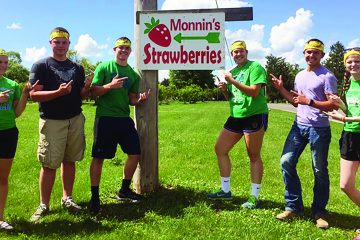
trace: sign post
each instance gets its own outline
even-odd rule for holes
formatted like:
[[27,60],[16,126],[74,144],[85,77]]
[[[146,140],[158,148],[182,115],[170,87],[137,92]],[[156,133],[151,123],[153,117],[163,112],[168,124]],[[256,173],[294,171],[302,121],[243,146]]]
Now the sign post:
[[252,7],[240,8],[200,9],[184,10],[157,11],[157,0],[134,0],[134,7],[136,16],[134,49],[135,55],[135,67],[141,70],[142,75],[142,79],[140,83],[140,91],[145,91],[150,88],[151,90],[151,96],[145,103],[135,108],[136,126],[139,134],[141,147],[141,159],[134,176],[134,186],[137,192],[142,193],[150,192],[159,186],[158,159],[158,69],[174,70],[177,69],[195,70],[224,69],[225,65],[225,57],[224,48],[225,44],[224,27],[224,21],[245,21],[253,19]]
[[[140,84],[140,91],[146,91],[147,89],[151,89],[151,94],[148,100],[139,106],[135,108],[136,127],[140,138],[141,152],[141,158],[136,171],[134,175],[134,179],[133,183],[135,188],[138,193],[142,193],[149,192],[155,189],[159,186],[158,173],[158,71],[150,70],[141,71],[142,77]],[[157,10],[157,0],[135,0],[134,3],[135,15],[137,11],[148,10]],[[139,66],[140,40],[140,25],[135,23],[134,29],[135,35],[135,67],[142,70]]]

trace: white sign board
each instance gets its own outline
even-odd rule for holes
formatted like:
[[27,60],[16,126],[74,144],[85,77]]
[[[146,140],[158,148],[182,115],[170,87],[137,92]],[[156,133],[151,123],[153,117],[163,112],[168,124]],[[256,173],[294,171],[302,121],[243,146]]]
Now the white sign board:
[[224,34],[225,12],[213,12],[211,13],[140,13],[140,55],[141,59],[139,69],[144,70],[205,70],[224,69],[225,65],[225,41]]

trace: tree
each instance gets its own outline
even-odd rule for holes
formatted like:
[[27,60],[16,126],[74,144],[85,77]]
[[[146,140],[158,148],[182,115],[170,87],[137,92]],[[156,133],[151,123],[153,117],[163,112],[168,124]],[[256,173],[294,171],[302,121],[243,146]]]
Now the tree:
[[19,83],[23,82],[27,82],[29,78],[29,70],[23,66],[21,64],[22,60],[20,55],[18,52],[10,51],[8,53],[7,51],[9,61],[8,68],[8,69],[4,75],[6,77],[15,81]]
[[20,54],[20,53],[12,51],[9,51],[8,53],[7,51],[9,62],[13,62],[21,64],[22,60]]
[[91,76],[92,78],[92,75],[95,69],[99,63],[93,64],[86,58],[85,57],[81,57],[76,50],[72,50],[70,49],[67,53],[67,58],[83,66],[85,73],[86,76]]
[[340,94],[342,88],[343,80],[345,72],[345,69],[343,61],[343,57],[344,51],[345,49],[343,43],[342,45],[339,41],[334,44],[330,46],[330,48],[329,57],[323,61],[323,65],[331,71],[333,72],[336,77],[338,81],[338,91]]
[[[296,74],[301,70],[298,64],[293,65],[285,61],[285,58],[281,57],[276,57],[272,55],[270,55],[266,57],[267,61],[266,63],[266,67],[265,67],[268,74],[272,74],[278,77],[278,76],[282,75],[283,82],[284,86],[288,91],[292,90],[294,86],[294,82]],[[272,85],[271,81],[271,77],[272,76],[268,75],[267,94],[268,100],[272,102],[278,100],[282,100],[283,98],[280,94]]]
[[170,85],[174,85],[177,89],[185,88],[184,87],[192,85],[196,85],[203,89],[215,88],[214,77],[213,73],[212,75],[212,70],[170,70],[169,77]]

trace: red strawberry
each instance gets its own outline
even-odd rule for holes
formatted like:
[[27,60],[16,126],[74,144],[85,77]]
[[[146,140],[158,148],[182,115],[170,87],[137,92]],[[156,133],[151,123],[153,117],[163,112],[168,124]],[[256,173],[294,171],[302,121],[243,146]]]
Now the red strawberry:
[[144,32],[144,34],[147,34],[148,33],[149,38],[156,44],[163,47],[168,47],[171,43],[171,36],[170,32],[168,28],[165,24],[160,24],[160,22],[159,20],[155,21],[155,20],[152,16],[151,21],[151,23],[145,23],[145,24],[147,28]]

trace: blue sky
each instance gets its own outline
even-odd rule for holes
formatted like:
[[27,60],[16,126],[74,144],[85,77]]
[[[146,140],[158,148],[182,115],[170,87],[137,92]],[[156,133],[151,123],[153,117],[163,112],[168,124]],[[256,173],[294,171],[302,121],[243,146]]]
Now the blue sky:
[[[24,1],[14,0],[1,2],[0,34],[0,47],[8,51],[15,51],[20,52],[25,66],[30,68],[33,62],[51,54],[48,42],[49,33],[54,27],[62,26],[68,29],[71,35],[71,48],[76,50],[82,55],[94,62],[112,58],[113,56],[112,46],[115,39],[120,36],[127,36],[132,40],[134,33],[134,2],[130,0],[64,0],[55,2],[40,0]],[[231,0],[217,0],[219,7],[253,7],[254,21],[238,22],[227,22],[225,35],[228,43],[240,39],[246,41],[249,49],[249,58],[265,64],[265,56],[271,54],[284,57],[290,62],[303,65],[302,50],[305,41],[314,37],[323,40],[328,51],[331,44],[339,41],[347,47],[360,46],[360,34],[358,17],[360,6],[360,0],[337,1],[321,0],[251,0],[247,1]],[[216,0],[158,0],[158,9],[216,8]],[[166,75],[166,71],[160,71],[160,78]],[[231,64],[228,59],[226,68],[230,68]],[[133,64],[134,54],[130,59],[130,63]]]

